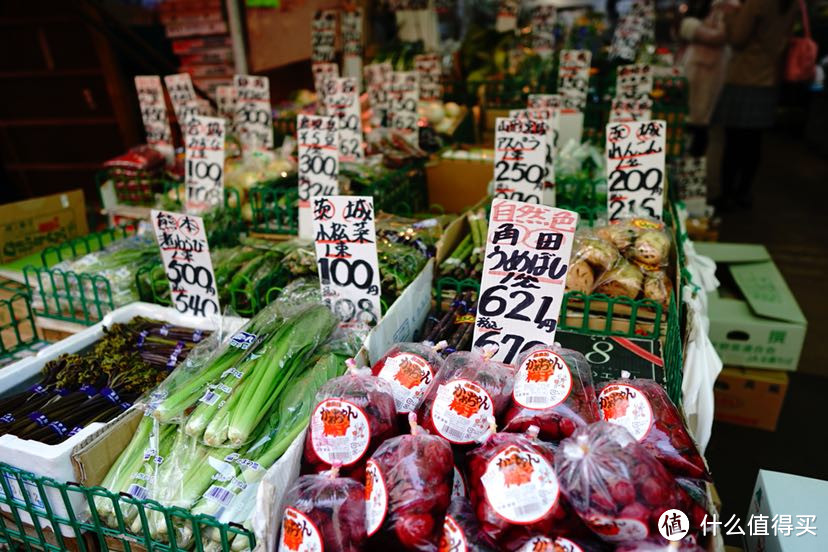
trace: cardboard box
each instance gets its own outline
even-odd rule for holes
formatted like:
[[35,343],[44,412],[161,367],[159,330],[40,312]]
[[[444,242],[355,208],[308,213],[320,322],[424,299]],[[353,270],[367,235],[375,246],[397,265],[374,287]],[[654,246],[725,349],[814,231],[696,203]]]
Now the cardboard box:
[[[760,469],[746,518],[739,524],[745,532],[745,545],[748,552],[807,552],[828,550],[828,533],[825,529],[825,520],[828,520],[828,482],[800,476]],[[767,535],[750,535],[761,531],[749,530],[748,523],[752,516],[767,516]],[[803,529],[806,525],[812,527],[815,534],[806,533]],[[774,516],[780,516],[777,527],[774,531],[773,522]],[[792,528],[789,534],[781,529],[788,524]],[[790,523],[781,516],[791,516]],[[815,516],[815,518],[805,518],[805,516]]]
[[88,233],[83,192],[79,189],[69,192],[36,198],[8,204],[0,205],[0,263],[5,263],[24,256],[41,251],[46,246],[67,241],[72,238]]
[[[475,205],[488,195],[489,184],[493,179],[493,152],[483,149],[480,153],[485,156],[482,160],[477,152],[471,152],[468,158],[442,157],[426,165],[426,174],[429,204],[442,206],[446,213],[460,213]],[[459,155],[456,151],[453,155]]]
[[717,274],[723,286],[709,295],[710,338],[725,364],[747,367],[796,371],[807,328],[807,321],[785,281],[764,246],[752,244],[712,243],[696,243],[696,251],[711,258],[720,266]]
[[734,367],[725,367],[719,375],[714,387],[715,403],[715,420],[750,427],[775,431],[788,386],[788,374],[782,371],[756,370]]

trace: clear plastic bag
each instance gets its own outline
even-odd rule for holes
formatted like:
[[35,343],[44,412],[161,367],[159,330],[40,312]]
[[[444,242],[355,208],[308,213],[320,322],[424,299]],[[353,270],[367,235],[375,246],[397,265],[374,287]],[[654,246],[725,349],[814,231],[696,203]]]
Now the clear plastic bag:
[[606,383],[600,388],[598,397],[600,414],[602,419],[625,428],[652,454],[669,470],[678,476],[703,479],[710,479],[705,463],[686,427],[680,414],[662,386],[653,381],[641,379],[618,379]]
[[474,510],[468,498],[453,496],[450,506],[445,519],[439,550],[447,552],[492,552],[494,549],[486,544],[480,537],[480,525],[475,515]]
[[629,260],[647,270],[665,269],[669,264],[669,257],[672,240],[662,221],[638,217],[625,219],[596,230],[596,236],[612,244]]
[[634,299],[639,296],[643,288],[643,273],[637,266],[629,262],[623,258],[619,258],[615,265],[596,279],[594,291],[612,297],[628,297]]
[[705,552],[706,549],[695,543],[693,538],[683,538],[682,540],[673,542],[660,538],[652,538],[644,541],[634,542],[619,545],[614,552]]
[[608,549],[603,543],[589,538],[579,537],[565,537],[561,536],[555,537],[537,535],[530,538],[517,552],[604,552]]
[[400,549],[437,552],[443,530],[445,516],[450,504],[454,469],[451,447],[447,441],[418,427],[415,416],[412,412],[409,416],[412,433],[387,440],[374,453],[366,466],[365,479],[366,501],[366,523],[370,546],[374,549],[396,550]]
[[317,394],[305,443],[304,458],[306,469],[315,472],[329,470],[335,463],[340,465],[340,473],[358,480],[363,480],[366,460],[383,441],[397,434],[396,408],[391,387],[385,380],[372,376],[369,370],[350,369],[345,375],[331,380],[322,387]]
[[538,345],[519,356],[511,403],[504,417],[502,430],[508,432],[523,433],[531,426],[537,426],[540,431],[539,435],[542,440],[555,441],[568,437],[578,427],[600,420],[590,365],[582,354],[576,351],[555,346]]
[[471,445],[487,434],[491,426],[507,406],[511,395],[513,382],[513,371],[509,366],[493,361],[479,352],[455,352],[447,357],[444,364],[420,409],[419,419],[425,428],[457,445]]
[[587,526],[602,539],[611,543],[636,542],[658,534],[659,517],[667,510],[678,509],[689,514],[691,526],[698,528],[700,523],[690,498],[676,482],[673,476],[623,427],[605,422],[598,422],[576,430],[571,437],[562,441],[557,454],[555,465],[562,491]]
[[315,475],[306,475],[299,477],[285,498],[285,512],[283,517],[279,542],[279,552],[295,552],[301,550],[356,552],[362,549],[367,537],[365,527],[365,490],[363,484],[352,479],[337,476],[339,471],[335,468],[330,471]]
[[472,503],[481,526],[481,534],[491,543],[503,549],[514,550],[522,546],[534,535],[576,534],[585,532],[582,524],[570,507],[560,488],[554,467],[555,455],[551,446],[536,439],[536,428],[532,428],[528,434],[494,433],[482,444],[467,454],[469,479]]
[[373,375],[387,381],[392,388],[398,414],[406,415],[410,412],[416,412],[425,397],[429,387],[443,366],[443,359],[439,351],[441,347],[420,343],[400,343],[394,345],[376,362],[372,368]]
[[661,304],[665,307],[669,307],[670,298],[672,297],[673,289],[672,283],[668,275],[664,271],[658,270],[650,272],[644,272],[643,287],[643,293],[645,298],[653,300]]

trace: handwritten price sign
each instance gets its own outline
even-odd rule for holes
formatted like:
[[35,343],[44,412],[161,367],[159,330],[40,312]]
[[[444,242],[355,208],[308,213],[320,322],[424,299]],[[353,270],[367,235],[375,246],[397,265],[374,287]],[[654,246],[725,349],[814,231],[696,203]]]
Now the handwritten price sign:
[[339,78],[339,66],[335,63],[313,63],[312,70],[314,81],[315,90],[318,96],[317,109],[317,113],[324,115],[325,97],[325,84],[328,79],[332,79]]
[[563,100],[561,94],[529,94],[527,104],[528,109],[560,109],[563,105]]
[[393,69],[390,62],[384,62],[366,65],[364,69],[364,76],[369,95],[369,100],[375,120],[380,122],[380,124],[384,121],[386,113],[389,107],[389,95],[388,90],[391,86]]
[[419,77],[419,99],[422,101],[432,101],[441,100],[443,95],[443,89],[440,83],[441,71],[440,57],[436,54],[423,54],[414,56],[414,65]]
[[474,336],[474,347],[494,346],[498,349],[493,359],[512,364],[519,353],[539,344],[552,345],[557,327],[578,216],[575,212],[550,207],[494,198],[492,204]]
[[190,117],[199,114],[199,107],[197,99],[190,75],[186,73],[165,76],[164,81],[173,107],[174,113],[179,124],[183,129],[188,122]]
[[352,10],[342,12],[341,17],[341,32],[343,48],[343,70],[344,76],[360,79],[362,72],[362,64],[363,46],[362,42],[363,28],[363,13],[362,8],[357,7]]
[[555,26],[557,19],[557,12],[554,5],[539,2],[532,10],[531,15],[531,40],[532,48],[542,57],[546,57],[550,55],[554,49],[555,43]]
[[323,299],[345,327],[361,324],[375,325],[381,317],[380,288],[373,201],[373,197],[327,195],[313,198],[312,203],[313,228],[319,276]]
[[242,147],[246,150],[272,149],[274,144],[272,114],[270,100],[269,81],[267,77],[244,75],[234,75],[234,86],[236,91],[234,125],[238,132]]
[[662,120],[608,124],[606,128],[606,164],[608,188],[608,212],[610,221],[625,217],[642,216],[660,219],[662,215],[664,184],[666,123]]
[[184,207],[188,213],[202,213],[222,203],[223,199],[225,128],[225,119],[193,115],[184,128],[185,154],[185,180],[187,195]]
[[691,216],[704,216],[707,204],[707,168],[706,157],[694,157],[688,156],[677,160],[676,172],[679,195]]
[[520,2],[519,0],[500,0],[498,3],[498,12],[496,17],[495,26],[497,32],[504,32],[516,30],[517,18]]
[[153,226],[170,286],[173,304],[179,312],[203,317],[218,314],[220,310],[215,281],[203,219],[197,216],[156,210],[152,210],[151,215]]
[[560,55],[558,86],[558,92],[562,97],[564,110],[572,110],[583,111],[586,105],[591,59],[591,50],[561,50]]
[[609,117],[609,122],[647,121],[651,119],[652,101],[648,96],[643,96],[635,99],[614,98],[611,103],[611,109]]
[[554,159],[558,141],[558,116],[559,114],[557,109],[524,109],[520,110],[509,110],[509,118],[518,119],[522,118],[544,122],[547,130],[546,135],[546,161],[543,188],[542,203],[546,205],[555,205],[555,180]]
[[233,85],[219,85],[216,89],[217,114],[225,119],[228,125],[228,129],[232,132],[235,115],[236,91],[236,87]]
[[299,237],[310,238],[313,234],[313,228],[311,212],[311,200],[317,196],[339,194],[338,177],[339,164],[338,160],[339,142],[338,122],[336,118],[301,114],[297,116],[298,167],[299,231]]
[[419,138],[418,115],[417,111],[419,95],[419,77],[416,71],[409,72],[392,72],[391,87],[390,86],[388,121],[390,127],[403,133],[412,144],[418,144]]
[[651,66],[647,64],[634,64],[618,66],[616,76],[616,89],[615,98],[636,99],[651,95],[653,87],[653,71]]
[[135,76],[135,82],[147,143],[153,146],[171,162],[174,154],[171,130],[167,114],[163,88],[159,76]]
[[312,47],[311,60],[313,63],[324,62],[335,62],[335,43],[337,20],[337,12],[334,10],[320,10],[315,13],[311,26],[311,43]]
[[365,158],[361,119],[360,101],[358,91],[358,80],[354,78],[345,78],[327,79],[323,86],[325,90],[324,96],[327,115],[333,117],[338,120],[339,138],[339,158],[341,162],[350,162],[363,163]]
[[522,118],[518,119],[504,118],[496,118],[494,173],[495,185],[495,197],[537,204],[541,204],[544,188],[544,183],[547,176],[547,144],[548,124],[544,121]]

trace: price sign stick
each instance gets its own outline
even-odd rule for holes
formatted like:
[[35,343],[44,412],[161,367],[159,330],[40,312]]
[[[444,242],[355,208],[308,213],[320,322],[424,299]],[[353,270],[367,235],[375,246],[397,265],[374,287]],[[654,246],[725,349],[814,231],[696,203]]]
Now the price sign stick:
[[272,149],[274,144],[272,114],[270,100],[269,81],[268,77],[245,75],[234,75],[235,101],[234,125],[238,132],[242,146],[245,150]]
[[170,286],[172,302],[177,311],[182,313],[205,317],[213,315],[221,315],[217,289],[203,220],[197,216],[157,210],[152,210],[151,215],[153,226]]
[[374,216],[373,198],[357,196],[315,196],[312,200],[313,227],[318,270],[323,299],[340,320],[341,326],[352,326],[364,324],[374,326],[381,318],[380,285]]
[[338,194],[339,144],[338,122],[336,118],[301,114],[297,118],[298,161],[299,237],[310,239],[313,235],[313,228],[311,212],[311,201],[314,196]]
[[223,203],[223,195],[225,132],[225,119],[193,115],[184,127],[185,155],[185,175],[186,193],[185,208],[188,213],[202,213]]
[[172,162],[174,158],[174,150],[171,129],[167,113],[163,87],[159,76],[135,76],[135,82],[147,143],[155,148],[164,155],[168,162]]
[[512,364],[520,353],[535,345],[553,345],[562,301],[578,217],[577,213],[557,208],[494,198],[492,204],[474,336],[474,348],[492,347],[496,349],[493,359]]
[[496,127],[494,169],[495,197],[538,204],[542,202],[544,179],[548,176],[547,159],[547,142],[548,124],[544,121],[522,118],[518,119],[496,118]]
[[360,102],[358,91],[358,79],[354,78],[327,79],[323,86],[325,90],[324,96],[327,114],[339,120],[339,157],[341,162],[350,162],[361,163],[365,161],[364,144],[362,130]]

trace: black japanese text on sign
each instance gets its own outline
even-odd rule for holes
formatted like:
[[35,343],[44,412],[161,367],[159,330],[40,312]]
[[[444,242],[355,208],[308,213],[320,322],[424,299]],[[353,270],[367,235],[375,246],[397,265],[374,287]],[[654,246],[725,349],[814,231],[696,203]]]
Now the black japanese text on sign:
[[630,99],[615,97],[611,103],[611,109],[609,117],[609,122],[624,122],[647,121],[651,119],[652,101],[649,96],[643,96],[638,98]]
[[362,75],[362,62],[363,46],[362,42],[363,26],[363,13],[362,8],[357,7],[352,10],[342,12],[341,17],[341,31],[343,50],[343,76],[361,79]]
[[615,98],[636,99],[651,95],[653,87],[653,72],[652,67],[648,64],[633,64],[629,65],[622,65],[616,68],[616,89]]
[[546,121],[523,118],[516,119],[508,118],[496,118],[494,170],[495,188],[495,197],[538,204],[542,202],[545,183],[548,177],[547,160],[548,125]]
[[531,37],[532,47],[537,53],[543,57],[549,56],[553,52],[555,44],[555,27],[557,20],[557,14],[556,7],[550,3],[537,2],[532,9],[531,16]]
[[147,144],[151,145],[160,151],[167,159],[171,161],[174,153],[172,139],[172,135],[166,108],[164,93],[160,77],[156,75],[152,76],[135,76],[135,82],[143,123],[145,130]]
[[193,115],[182,128],[185,145],[185,173],[186,195],[185,208],[188,213],[202,213],[222,203],[223,197],[225,129],[225,120],[222,118]]
[[391,84],[393,68],[390,62],[383,62],[366,65],[364,69],[364,75],[368,93],[370,105],[374,114],[374,118],[382,122],[389,107],[389,89]]
[[339,145],[338,119],[331,117],[315,116],[300,114],[297,118],[299,218],[299,237],[312,238],[313,228],[311,212],[311,201],[315,196],[338,195]]
[[521,109],[509,111],[509,117],[513,119],[519,119],[523,118],[533,120],[546,122],[546,162],[544,178],[542,199],[541,203],[548,205],[555,205],[556,200],[555,189],[555,176],[554,161],[557,151],[559,136],[559,110],[556,108],[547,108],[543,109]]
[[441,66],[438,54],[422,54],[414,56],[414,63],[419,79],[419,99],[422,101],[437,101],[442,100],[443,94],[442,86],[440,82],[441,74]]
[[550,207],[494,198],[492,205],[474,337],[475,348],[496,347],[495,360],[513,364],[519,353],[539,344],[553,345],[558,321],[578,216],[575,212]]
[[335,43],[337,20],[337,11],[333,10],[320,10],[315,13],[311,26],[311,43],[312,47],[311,56],[311,61],[315,63],[320,62],[335,62]]
[[360,324],[375,325],[381,317],[380,288],[373,201],[373,197],[351,196],[317,196],[312,199],[313,228],[319,277],[323,299],[345,326]]
[[574,110],[583,111],[586,105],[591,61],[591,50],[561,50],[559,61],[558,92],[562,97],[564,111]]
[[173,305],[179,312],[199,316],[208,316],[220,313],[220,307],[203,219],[197,216],[164,211],[152,210],[151,215],[153,226],[170,286]]
[[216,95],[217,111],[218,115],[224,118],[228,125],[228,130],[232,133],[235,115],[236,89],[234,85],[221,85],[216,88]]
[[173,107],[174,113],[179,124],[183,129],[190,117],[199,113],[199,109],[197,99],[190,75],[186,73],[165,76],[164,81]]
[[325,91],[323,95],[326,108],[327,115],[336,118],[338,122],[339,142],[339,158],[341,162],[353,162],[360,163],[364,162],[365,158],[362,129],[360,102],[358,88],[358,79],[346,77],[344,78],[332,78],[325,80],[323,87]]
[[242,146],[246,150],[273,149],[273,126],[269,87],[269,81],[268,77],[245,75],[234,75],[234,86],[236,94],[235,105],[234,126],[238,133]]
[[665,151],[666,123],[662,120],[619,123],[609,123],[606,128],[606,156],[608,216],[610,221],[632,216],[642,216],[660,219],[662,215],[665,167]]
[[408,72],[393,72],[389,96],[388,127],[401,131],[412,144],[418,144],[418,134],[419,130],[418,123],[419,77],[416,71]]

